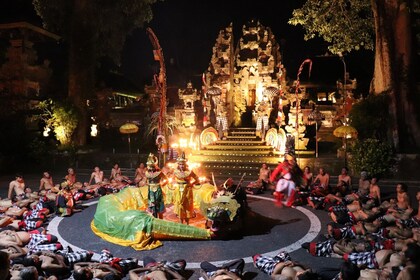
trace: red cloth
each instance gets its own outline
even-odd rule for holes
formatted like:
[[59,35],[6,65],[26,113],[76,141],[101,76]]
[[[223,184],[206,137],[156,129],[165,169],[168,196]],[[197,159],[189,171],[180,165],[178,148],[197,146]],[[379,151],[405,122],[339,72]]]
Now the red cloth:
[[286,161],[284,162],[278,164],[278,165],[271,174],[270,179],[271,182],[274,182],[279,174],[281,177],[290,172],[291,167],[289,163]]

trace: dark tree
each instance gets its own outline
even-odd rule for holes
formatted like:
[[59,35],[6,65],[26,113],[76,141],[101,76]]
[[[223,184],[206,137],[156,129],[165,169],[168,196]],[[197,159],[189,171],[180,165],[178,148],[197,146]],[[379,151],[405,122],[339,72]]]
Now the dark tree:
[[75,145],[85,145],[89,123],[86,100],[94,95],[95,85],[95,67],[99,58],[104,56],[111,57],[115,62],[119,63],[121,53],[126,37],[133,29],[143,27],[144,22],[149,22],[152,18],[152,5],[158,0],[70,0],[66,1],[48,0],[33,0],[33,4],[37,12],[42,19],[45,28],[62,36],[68,45],[69,51],[68,60],[69,58],[68,97],[78,110],[81,118],[73,139]]
[[[419,35],[418,24],[419,1],[401,0],[341,0],[325,1],[307,0],[303,7],[293,12],[293,18],[288,22],[294,25],[302,25],[306,31],[305,38],[306,40],[319,36],[329,43],[329,49],[332,53],[337,54],[358,50],[362,48],[374,50],[375,61],[373,78],[371,84],[370,93],[375,95],[384,94],[389,96],[389,107],[390,119],[388,137],[392,142],[395,148],[400,151],[418,149],[420,148],[420,99],[417,87],[416,71],[418,56],[414,51],[418,42],[414,40],[413,32]],[[417,26],[415,20],[417,16]]]

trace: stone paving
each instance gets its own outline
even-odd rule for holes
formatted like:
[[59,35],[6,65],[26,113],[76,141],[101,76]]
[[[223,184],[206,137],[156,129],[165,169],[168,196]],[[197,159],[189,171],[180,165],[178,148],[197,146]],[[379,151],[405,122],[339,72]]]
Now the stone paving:
[[[279,250],[285,250],[290,252],[293,259],[311,267],[316,271],[323,269],[331,270],[332,275],[341,263],[341,259],[313,257],[300,247],[301,243],[315,240],[326,231],[326,225],[330,220],[326,212],[321,210],[313,210],[306,207],[290,208],[278,208],[273,205],[270,192],[259,196],[252,196],[248,197],[250,210],[248,212],[243,234],[238,238],[231,240],[187,241],[163,241],[164,245],[154,250],[148,251],[137,251],[129,247],[124,247],[107,242],[94,235],[90,228],[91,223],[96,207],[96,199],[86,202],[89,206],[82,212],[67,218],[56,218],[50,223],[49,228],[53,234],[59,235],[62,242],[77,247],[98,252],[105,247],[119,257],[135,257],[141,259],[145,256],[151,256],[159,260],[174,260],[178,258],[183,258],[187,260],[187,269],[190,274],[189,279],[196,279],[200,277],[198,268],[200,262],[206,260],[219,265],[225,261],[237,258],[244,258],[246,262],[244,279],[271,279],[252,266],[252,255],[259,253],[271,255],[275,255]],[[39,185],[41,174],[25,174],[26,185],[36,190]],[[6,197],[8,184],[13,178],[13,174],[8,176],[0,176],[0,197]],[[90,174],[78,174],[78,180],[87,181]],[[384,192],[385,196],[390,195],[395,191],[388,187]],[[53,174],[56,183],[65,174]],[[412,197],[419,188],[412,188],[409,192]]]

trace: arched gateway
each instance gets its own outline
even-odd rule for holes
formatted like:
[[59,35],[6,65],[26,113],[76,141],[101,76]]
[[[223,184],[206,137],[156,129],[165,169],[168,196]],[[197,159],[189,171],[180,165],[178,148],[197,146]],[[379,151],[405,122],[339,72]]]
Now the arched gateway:
[[272,114],[272,121],[276,120],[279,107],[279,100],[282,90],[286,87],[285,73],[280,52],[280,48],[271,29],[263,26],[258,21],[252,20],[242,27],[242,34],[235,48],[234,43],[233,24],[220,31],[215,43],[211,60],[208,69],[203,77],[206,105],[205,113],[210,121],[217,116],[217,112],[223,110],[218,106],[223,106],[227,117],[228,125],[238,127],[251,127],[255,125],[258,117],[258,108],[261,103],[267,102],[269,108],[267,112]]

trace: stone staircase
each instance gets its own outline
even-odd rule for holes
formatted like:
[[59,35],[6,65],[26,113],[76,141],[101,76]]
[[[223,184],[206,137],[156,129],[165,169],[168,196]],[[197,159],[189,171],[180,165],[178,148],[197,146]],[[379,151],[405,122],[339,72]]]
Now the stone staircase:
[[[260,139],[255,136],[255,128],[231,128],[226,139],[219,140],[189,155],[189,160],[196,162],[201,162],[201,167],[209,174],[213,173],[218,180],[223,180],[229,177],[235,179],[239,179],[245,172],[247,181],[258,179],[259,170],[264,162],[272,169],[276,167],[281,158],[280,153]],[[302,152],[302,157],[305,156]]]

